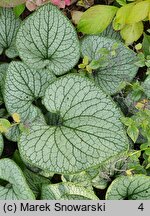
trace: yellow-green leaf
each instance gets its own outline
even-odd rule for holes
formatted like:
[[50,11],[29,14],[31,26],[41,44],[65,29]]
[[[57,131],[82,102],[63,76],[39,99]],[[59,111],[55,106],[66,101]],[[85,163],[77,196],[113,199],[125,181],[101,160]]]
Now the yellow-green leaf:
[[13,120],[17,123],[20,123],[21,119],[20,121],[20,115],[18,113],[14,113],[12,116]]
[[88,64],[89,61],[88,56],[84,56],[83,60],[83,64],[85,65],[89,65]]
[[127,133],[129,136],[133,141],[135,143],[138,137],[139,133],[139,129],[133,124],[132,125],[128,127],[127,132]]
[[150,1],[142,1],[140,2],[139,2],[133,6],[129,14],[127,15],[129,15],[126,20],[127,25],[128,24],[131,24],[136,23],[145,19],[148,15],[150,3]]
[[100,33],[106,29],[109,24],[110,24],[118,9],[117,7],[104,5],[98,5],[91,7],[91,8],[84,12],[77,26],[78,31],[88,34],[95,34]]
[[0,132],[3,133],[7,132],[7,131],[11,126],[10,122],[6,119],[1,118],[0,121]]
[[82,63],[78,65],[78,68],[83,69],[85,68],[85,64]]
[[126,44],[129,45],[133,43],[133,42],[138,40],[142,34],[143,33],[143,29],[144,29],[142,21],[140,21],[140,22],[129,25],[126,25],[120,32],[120,33],[122,37],[125,41]]
[[132,176],[132,170],[134,169],[128,169],[130,170],[126,170],[126,175],[128,176]]
[[113,28],[116,30],[121,30],[124,26],[126,22],[127,17],[129,16],[130,12],[132,9],[132,7],[136,4],[134,3],[129,3],[131,4],[127,4],[120,8],[118,10],[116,14],[116,16],[113,22]]
[[87,64],[86,68],[87,72],[92,73],[92,69],[89,64],[88,66]]

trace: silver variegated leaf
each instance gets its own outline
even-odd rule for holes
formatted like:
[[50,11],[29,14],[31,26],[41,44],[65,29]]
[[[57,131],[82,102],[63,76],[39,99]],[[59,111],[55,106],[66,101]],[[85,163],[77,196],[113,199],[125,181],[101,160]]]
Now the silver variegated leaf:
[[5,104],[10,115],[11,114],[18,113],[20,116],[22,121],[31,120],[31,121],[37,117],[39,115],[40,111],[33,103],[34,100],[36,100],[41,97],[44,96],[46,88],[47,88],[52,81],[54,81],[55,77],[49,70],[44,69],[40,70],[30,69],[28,66],[21,62],[11,62],[9,66],[6,77],[5,82],[4,96]]
[[98,200],[98,197],[94,194],[93,190],[90,190],[90,191],[84,188],[84,187],[77,184],[71,183],[72,182],[69,182],[65,183],[61,183],[55,184],[43,185],[42,190],[41,199],[48,200]]
[[0,65],[0,101],[2,104],[3,100],[3,94],[4,80],[5,75],[9,64],[5,63],[1,64]]
[[141,175],[136,175],[132,176],[122,176],[117,178],[112,182],[107,191],[106,195],[106,199],[111,200],[126,200],[124,199],[133,200],[149,200],[150,198],[150,178],[149,176]]
[[[137,61],[136,54],[122,43],[117,40],[110,38],[100,36],[92,35],[88,35],[90,36],[85,36],[81,42],[81,48],[82,56],[88,56],[89,61],[91,62],[92,60],[101,61],[100,65],[97,69],[93,70],[92,77],[97,85],[99,85],[101,89],[105,91],[107,93],[112,95],[116,93],[121,90],[124,86],[124,83],[129,82],[133,79],[137,72],[138,68],[134,63]],[[104,49],[108,51],[108,55],[102,55],[103,48]],[[101,59],[104,58],[103,60]]]
[[12,9],[1,8],[0,11],[0,53],[1,55],[4,50],[5,52],[5,53],[9,58],[13,58],[17,56],[18,56],[18,52],[15,46],[15,41],[17,32],[21,23],[21,20],[15,16],[15,15]]
[[34,200],[35,198],[34,194],[32,192],[27,184],[27,183],[20,168],[15,164],[15,162],[10,159],[6,158],[0,160],[0,179],[6,181],[5,185],[0,185],[0,199],[3,200],[28,200],[26,199]]
[[18,32],[17,37],[16,43],[20,56],[25,63],[34,68],[44,68],[46,67],[53,71],[56,75],[60,75],[65,73],[71,69],[76,65],[78,61],[80,56],[79,47],[79,43],[76,32],[73,26],[69,20],[63,15],[57,7],[51,4],[47,4],[37,10],[33,15],[29,16],[21,26]]
[[26,134],[27,133],[22,134],[19,143],[19,150],[22,158],[23,158],[30,163],[44,170],[57,173],[75,173],[96,165],[119,153],[128,149],[128,140],[125,133],[124,128],[120,121],[121,116],[122,116],[120,111],[112,100],[89,80],[78,75],[69,74],[63,77],[54,82],[47,88],[43,101],[43,103],[48,111],[55,116],[55,120],[49,125],[35,125],[30,128],[30,133]]

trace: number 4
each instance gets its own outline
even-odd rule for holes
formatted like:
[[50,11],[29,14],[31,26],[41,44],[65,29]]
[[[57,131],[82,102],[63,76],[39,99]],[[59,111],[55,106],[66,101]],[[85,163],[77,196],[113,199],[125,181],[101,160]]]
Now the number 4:
[[143,211],[144,210],[143,203],[141,203],[138,208],[139,210]]

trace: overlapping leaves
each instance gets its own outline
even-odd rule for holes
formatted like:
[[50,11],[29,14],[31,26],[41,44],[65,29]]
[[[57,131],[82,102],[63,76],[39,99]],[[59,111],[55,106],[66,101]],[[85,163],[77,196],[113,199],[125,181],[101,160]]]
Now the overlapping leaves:
[[16,199],[20,200],[24,200],[28,199],[32,200],[35,199],[34,195],[27,184],[22,172],[18,166],[11,160],[7,158],[5,159],[1,159],[0,162],[0,179],[5,181],[3,183],[1,180],[0,193],[0,199],[3,200],[16,200]]
[[[97,199],[92,189],[92,185],[98,188],[105,188],[110,181],[110,177],[114,175],[114,168],[120,170],[122,166],[122,161],[114,167],[110,166],[118,157],[120,153],[124,155],[128,147],[128,140],[125,133],[124,128],[120,121],[122,115],[114,102],[106,94],[114,94],[118,91],[123,88],[125,82],[130,82],[136,74],[138,68],[135,66],[136,58],[134,52],[125,47],[119,40],[118,34],[111,29],[110,25],[101,35],[84,37],[81,44],[82,55],[88,57],[91,63],[93,61],[100,66],[92,70],[91,80],[76,74],[69,74],[57,79],[54,75],[61,75],[67,72],[75,66],[78,61],[80,56],[79,47],[79,42],[74,28],[70,22],[55,6],[48,4],[39,9],[22,23],[20,28],[20,20],[15,17],[11,9],[1,9],[0,24],[0,53],[4,53],[11,58],[17,57],[18,53],[15,47],[17,45],[20,57],[24,62],[14,61],[9,64],[0,65],[0,103],[4,100],[6,108],[10,116],[16,114],[19,118],[18,124],[12,124],[6,119],[1,119],[3,132],[7,138],[13,141],[18,141],[18,147],[23,161],[17,163],[23,171],[24,175],[18,166],[11,159],[0,159],[0,199],[32,199],[39,198],[42,189],[42,199]],[[112,183],[107,192],[106,199],[149,199],[150,195],[149,186],[149,177],[142,175],[136,175],[134,176],[123,176],[118,178]],[[50,184],[50,180],[42,176],[53,176],[54,173],[64,174],[62,177],[63,183],[55,184]],[[117,10],[115,7],[107,7],[107,14],[109,18],[106,23],[105,27],[111,22]],[[149,76],[143,84],[149,98]],[[2,154],[3,148],[3,138],[0,133],[0,155]],[[104,30],[99,26],[98,32]],[[31,171],[39,171],[38,174]],[[27,127],[28,131],[23,127]],[[6,69],[7,73],[5,78]]]
[[39,110],[33,103],[35,100],[43,96],[44,96],[45,92],[46,89],[49,85],[55,78],[55,77],[50,71],[46,70],[39,70],[31,69],[26,65],[24,63],[18,62],[12,62],[9,66],[6,77],[5,82],[4,96],[7,109],[10,115],[11,114],[18,113],[20,116],[22,121],[26,121],[28,119],[32,121],[38,114],[39,116]]
[[62,183],[50,185],[43,185],[41,199],[50,200],[98,200],[97,196],[95,195],[93,191],[89,191],[83,187],[77,184],[74,184],[70,182],[66,182],[68,183]]
[[[95,70],[93,72],[92,76],[96,84],[97,84],[106,92],[110,94],[114,94],[123,87],[122,84],[126,82],[130,82],[134,77],[137,72],[138,68],[135,64],[136,60],[137,62],[136,56],[134,52],[123,45],[123,43],[117,41],[117,40],[99,36],[93,35],[88,36],[84,37],[81,43],[81,48],[82,56],[88,56],[90,62],[91,61],[93,60],[99,63],[99,67]],[[103,50],[104,50],[109,53],[107,55],[103,55]]]
[[98,164],[112,156],[120,152],[125,151],[128,147],[128,142],[121,123],[119,119],[121,115],[115,104],[98,88],[90,81],[77,75],[67,75],[51,84],[46,91],[43,102],[48,111],[54,115],[56,119],[55,123],[49,126],[35,124],[30,130],[30,133],[22,135],[19,144],[19,148],[21,156],[30,163],[42,169],[58,173],[73,173],[81,171]]

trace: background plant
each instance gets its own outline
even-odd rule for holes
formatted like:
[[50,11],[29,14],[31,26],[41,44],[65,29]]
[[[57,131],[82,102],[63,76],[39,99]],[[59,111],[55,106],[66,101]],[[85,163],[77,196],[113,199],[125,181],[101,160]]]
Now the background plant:
[[[113,22],[113,26],[114,30],[119,31],[126,44],[129,45],[138,40],[143,33],[144,31],[143,21],[148,21],[149,19],[150,8],[150,4],[149,0],[145,0],[143,1],[135,1],[131,3],[127,3],[126,1],[116,1],[122,6],[118,8],[118,7],[115,6],[101,5],[94,6],[89,9],[85,12],[82,15],[77,27],[79,32],[80,31],[87,34],[96,34],[100,33],[105,30],[110,23]],[[102,19],[103,21],[100,20]]]

